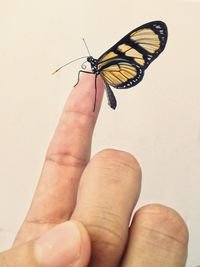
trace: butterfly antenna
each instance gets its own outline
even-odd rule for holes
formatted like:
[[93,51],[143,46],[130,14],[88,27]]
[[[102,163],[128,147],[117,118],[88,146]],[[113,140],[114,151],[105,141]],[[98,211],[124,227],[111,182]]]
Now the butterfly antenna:
[[89,56],[91,56],[89,49],[86,42],[84,38],[82,38],[86,48],[88,52]]
[[63,65],[57,69],[53,72],[52,71],[52,75],[56,73],[61,69],[66,66],[78,60],[85,58],[87,58],[87,56],[83,56],[85,57],[81,57],[73,60]]

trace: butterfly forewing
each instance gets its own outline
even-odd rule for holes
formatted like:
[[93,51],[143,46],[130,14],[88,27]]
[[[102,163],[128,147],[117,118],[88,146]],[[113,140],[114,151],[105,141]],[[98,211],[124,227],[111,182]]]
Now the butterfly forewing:
[[103,79],[107,82],[112,86],[116,88],[127,88],[131,87],[135,85],[142,80],[144,70],[148,67],[148,66],[164,49],[166,44],[167,38],[167,27],[165,23],[160,21],[154,21],[143,25],[137,28],[129,33],[106,52],[98,59],[98,69]]

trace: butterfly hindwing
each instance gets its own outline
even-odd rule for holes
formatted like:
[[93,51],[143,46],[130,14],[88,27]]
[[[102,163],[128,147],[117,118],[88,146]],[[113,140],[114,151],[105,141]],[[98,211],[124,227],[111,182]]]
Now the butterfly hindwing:
[[101,75],[105,82],[114,87],[120,89],[130,88],[130,87],[134,86],[142,80],[143,76],[143,69],[139,66],[135,64],[131,64],[131,63],[132,62],[121,59],[117,60],[114,60],[108,64],[104,66],[101,72]]

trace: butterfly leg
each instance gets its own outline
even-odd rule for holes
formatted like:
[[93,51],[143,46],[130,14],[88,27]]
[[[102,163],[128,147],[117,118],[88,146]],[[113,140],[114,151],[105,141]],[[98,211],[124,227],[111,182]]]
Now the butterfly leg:
[[76,87],[79,82],[80,78],[80,73],[84,73],[93,74],[95,73],[87,71],[79,70],[78,74],[78,78],[77,83],[73,86]]
[[95,78],[95,92],[94,103],[93,112],[95,112],[96,105],[97,91],[97,76],[98,76],[96,73]]

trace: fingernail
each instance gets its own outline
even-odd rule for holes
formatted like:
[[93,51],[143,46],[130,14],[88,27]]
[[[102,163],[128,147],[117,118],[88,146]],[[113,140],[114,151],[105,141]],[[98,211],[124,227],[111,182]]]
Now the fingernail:
[[35,253],[36,259],[41,266],[48,267],[65,267],[69,265],[72,267],[78,267],[77,263],[80,257],[81,241],[81,235],[78,226],[73,222],[68,221],[57,226],[45,234],[38,240],[36,241],[35,246]]

